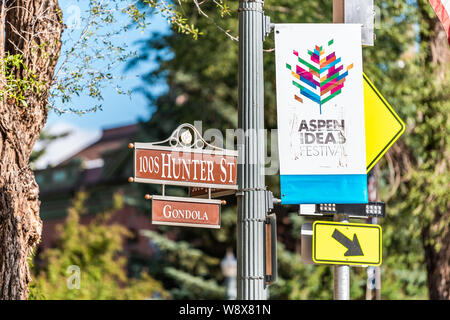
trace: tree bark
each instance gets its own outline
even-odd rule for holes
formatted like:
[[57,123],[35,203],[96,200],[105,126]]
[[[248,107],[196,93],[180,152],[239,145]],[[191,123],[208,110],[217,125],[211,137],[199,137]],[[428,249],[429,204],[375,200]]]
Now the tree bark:
[[[450,228],[447,223],[450,221],[450,210],[448,202],[447,208],[443,210],[436,209],[431,223],[425,224],[422,230],[422,240],[424,247],[427,272],[427,279],[430,299],[435,300],[450,300]],[[428,32],[421,32],[421,40],[428,42],[429,48],[426,57],[426,63],[432,66],[434,71],[433,75],[437,83],[444,83],[449,80],[450,64],[450,49],[448,42],[446,33],[441,23],[434,13],[430,17],[429,10],[429,5],[428,1],[422,1],[419,5],[419,10],[421,22]],[[436,159],[435,168],[437,175],[448,174],[449,161],[445,140],[443,143],[435,143],[429,146],[429,152],[436,152],[441,156]],[[429,104],[430,114],[426,115],[429,119],[435,116],[435,112]],[[441,230],[443,231],[437,232],[443,223],[447,225]],[[424,105],[430,103],[424,96]],[[435,240],[430,243],[430,239]]]
[[[57,0],[2,0],[0,16],[0,58],[16,54],[22,54],[23,64],[29,71],[22,67],[14,68],[13,72],[16,79],[26,79],[32,74],[36,75],[36,80],[41,84],[40,91],[28,90],[24,93],[26,103],[22,104],[18,101],[4,97],[0,102],[0,299],[28,299],[28,284],[31,280],[28,264],[28,258],[40,239],[42,224],[39,214],[40,201],[38,199],[39,189],[29,165],[29,157],[47,118],[47,102],[54,71],[60,52],[63,27],[61,11]],[[2,73],[0,90],[4,90],[7,83]],[[4,60],[1,60],[3,70],[5,70]]]
[[[435,245],[426,244],[424,247],[425,249],[425,254],[427,270],[427,277],[430,299],[435,300],[450,300],[450,232],[446,231],[439,239],[444,245],[437,251]],[[425,228],[423,238],[429,240],[430,228]]]
[[[432,235],[437,233],[435,231],[443,221],[450,221],[450,210],[447,206],[447,211],[441,212],[440,210],[436,210],[433,223],[423,229],[423,233],[425,256],[427,267],[427,277],[430,299],[435,300],[450,300],[450,227],[444,228],[435,241],[441,245],[429,244],[429,238],[436,238]],[[429,40],[430,46],[430,54],[429,58],[434,66],[436,66],[436,81],[445,81],[448,77],[450,61],[450,49],[445,31],[439,20],[436,17],[431,23],[432,34]],[[448,174],[448,155],[445,150],[438,150],[442,152],[443,158],[436,165],[436,170],[442,171],[438,174]]]

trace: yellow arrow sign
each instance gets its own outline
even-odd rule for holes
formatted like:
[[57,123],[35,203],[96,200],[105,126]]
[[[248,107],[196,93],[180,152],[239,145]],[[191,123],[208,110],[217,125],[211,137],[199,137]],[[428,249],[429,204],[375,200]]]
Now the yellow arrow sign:
[[312,240],[313,244],[312,253],[313,262],[320,264],[347,265],[380,265],[382,261],[382,231],[379,225],[348,223],[331,222],[325,221],[316,221],[313,225],[313,233]]
[[364,73],[363,75],[364,83],[365,124],[366,136],[366,160],[367,172],[369,172],[372,168],[403,133],[405,130],[405,125],[389,104]]

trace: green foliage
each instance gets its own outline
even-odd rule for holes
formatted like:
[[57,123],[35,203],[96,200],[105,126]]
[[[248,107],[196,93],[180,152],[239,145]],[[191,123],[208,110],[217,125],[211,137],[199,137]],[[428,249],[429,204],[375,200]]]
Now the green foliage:
[[170,290],[171,296],[176,299],[221,299],[225,298],[225,288],[219,284],[219,280],[223,280],[220,271],[220,258],[209,256],[202,251],[194,247],[186,241],[174,241],[169,239],[165,236],[153,231],[146,230],[141,233],[149,238],[155,246],[156,245],[159,251],[158,257],[151,268],[155,276],[166,280],[164,282],[166,288]]
[[[201,33],[193,24],[189,24],[188,19],[184,14],[182,10],[168,1],[160,0],[143,0],[136,4],[130,4],[124,11],[129,14],[133,21],[140,28],[144,30],[148,24],[147,14],[146,10],[149,9],[152,13],[160,15],[166,19],[168,23],[172,25],[180,34],[191,35],[196,40]],[[178,3],[185,2],[196,2],[191,0],[184,0]]]
[[31,92],[39,94],[44,87],[44,83],[37,80],[37,75],[32,72],[25,64],[23,60],[23,56],[19,54],[12,55],[6,52],[6,56],[0,61],[1,78],[3,82],[2,85],[2,90],[0,90],[0,101],[6,100],[8,103],[13,104],[19,107],[24,108],[28,107],[26,96]]
[[[437,56],[432,57],[431,41],[436,30],[432,29],[436,17],[428,1],[420,0],[414,3],[393,1],[383,2],[381,28],[377,30],[377,39],[375,47],[364,50],[364,57],[366,72],[383,94],[393,106],[407,125],[406,132],[400,140],[380,163],[381,176],[380,183],[381,199],[387,202],[387,217],[383,224],[384,258],[383,277],[390,286],[383,286],[383,294],[388,298],[426,298],[428,294],[426,288],[425,248],[438,252],[448,249],[449,243],[443,243],[450,226],[450,195],[447,190],[450,183],[450,155],[448,146],[450,99],[450,63],[437,64]],[[434,268],[448,268],[448,261],[440,261]],[[444,48],[448,45],[442,39]]]
[[[230,14],[230,8],[227,2],[223,0],[211,0],[199,2],[195,0],[182,0],[176,5],[164,0],[145,0],[129,3],[118,0],[103,1],[99,0],[89,0],[87,10],[81,13],[76,27],[70,27],[65,30],[62,41],[62,49],[58,65],[50,91],[49,103],[48,108],[59,114],[69,113],[82,114],[102,110],[103,92],[105,88],[114,88],[118,94],[130,95],[132,91],[123,89],[124,76],[114,77],[112,72],[132,58],[138,58],[137,53],[129,49],[127,42],[123,40],[127,32],[139,30],[147,33],[151,24],[149,17],[155,14],[159,14],[180,34],[192,36],[192,39],[196,39],[203,34],[196,25],[196,18],[191,14],[185,13],[195,7],[197,13],[214,22],[201,8],[205,6],[215,5],[216,11],[222,17]],[[91,101],[86,106],[73,107],[73,99],[80,96],[89,97]],[[126,17],[132,19],[130,24],[122,23]],[[78,4],[85,1],[77,0]]]
[[[116,0],[107,1],[95,0],[89,0],[88,9],[80,14],[75,25],[67,29],[63,35],[61,53],[50,92],[49,108],[58,114],[70,113],[81,114],[102,110],[103,90],[108,87],[114,88],[118,94],[128,94],[132,93],[123,89],[121,84],[124,77],[113,77],[113,70],[137,54],[130,50],[126,42],[122,40],[124,35],[128,30],[128,26],[123,24],[123,15],[127,14],[126,10],[127,6],[122,7],[120,1]],[[83,96],[91,98],[89,105],[73,108],[73,98]]]
[[[33,268],[35,272],[30,288],[30,299],[139,299],[149,299],[157,296],[168,297],[161,284],[146,273],[142,273],[139,279],[128,279],[125,272],[126,260],[121,254],[123,240],[128,234],[127,230],[119,225],[105,225],[109,217],[109,212],[99,213],[89,225],[80,225],[80,216],[85,213],[84,203],[87,197],[87,193],[78,193],[75,198],[72,206],[68,211],[68,217],[64,224],[59,226],[58,231],[59,235],[57,247],[46,250],[43,254],[44,266],[39,268]],[[121,196],[115,196],[114,206],[115,210],[122,205]],[[79,270],[79,278],[76,277]]]
[[270,286],[270,297],[273,299],[282,299],[303,300],[312,299],[316,300],[333,299],[332,282],[333,276],[331,268],[323,266],[315,266],[302,264],[300,255],[288,251],[282,243],[278,243],[277,247],[279,278],[276,283]]
[[218,285],[215,280],[211,279],[209,280],[205,280],[199,277],[190,274],[171,267],[166,268],[166,274],[178,282],[180,284],[180,288],[176,287],[170,291],[174,299],[185,299],[189,298],[194,299],[224,299],[226,295],[225,287]]

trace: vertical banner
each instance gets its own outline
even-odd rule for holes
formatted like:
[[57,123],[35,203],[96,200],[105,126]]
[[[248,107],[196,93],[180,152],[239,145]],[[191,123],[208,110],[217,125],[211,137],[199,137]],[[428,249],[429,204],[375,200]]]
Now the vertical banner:
[[361,25],[351,24],[275,24],[276,75],[277,105],[280,166],[281,199],[283,204],[328,203],[368,203],[366,167],[365,130],[361,35]]

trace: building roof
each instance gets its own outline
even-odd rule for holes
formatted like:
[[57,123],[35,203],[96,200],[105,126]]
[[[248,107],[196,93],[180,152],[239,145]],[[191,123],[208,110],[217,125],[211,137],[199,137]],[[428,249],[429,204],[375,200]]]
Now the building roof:
[[134,138],[138,131],[138,124],[134,124],[130,125],[112,128],[108,129],[103,129],[102,135],[100,139],[77,153],[64,161],[59,165],[64,165],[68,163],[74,159],[80,159],[86,161],[101,159],[104,152],[109,151],[115,150],[119,148],[125,144],[129,142]]
[[[127,173],[122,172],[122,165],[128,158],[130,154],[126,146],[130,142],[134,141],[138,133],[138,124],[124,126],[111,128],[103,130],[101,138],[87,147],[62,162],[57,166],[35,171],[37,181],[39,185],[41,195],[49,195],[62,194],[91,186],[114,183],[118,181],[128,181],[122,176]],[[115,154],[106,155],[111,151]]]

